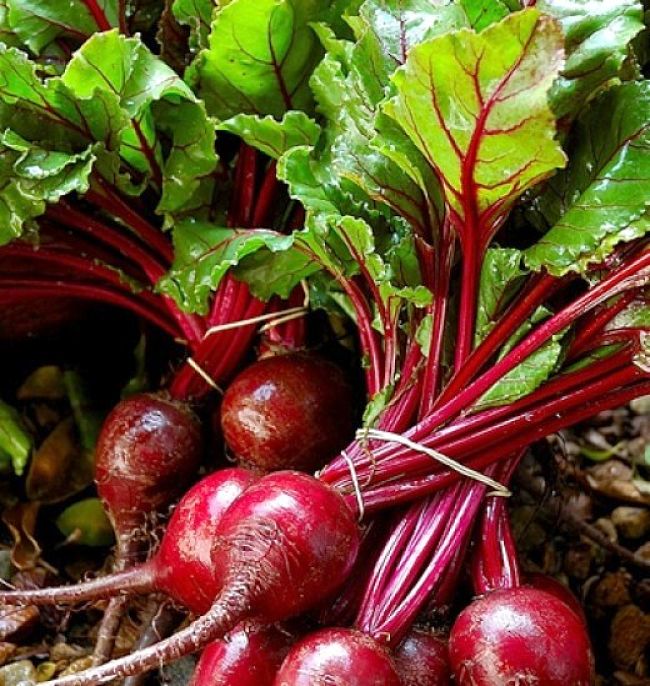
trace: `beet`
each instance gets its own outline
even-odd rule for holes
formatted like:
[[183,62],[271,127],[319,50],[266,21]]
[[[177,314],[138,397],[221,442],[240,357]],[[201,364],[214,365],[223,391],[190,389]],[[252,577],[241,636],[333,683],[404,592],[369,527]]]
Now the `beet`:
[[96,482],[99,495],[105,505],[116,532],[118,543],[130,541],[144,524],[151,513],[170,503],[185,487],[198,468],[203,448],[201,426],[196,416],[187,405],[168,398],[161,394],[138,394],[121,401],[106,418],[96,447]]
[[130,593],[144,593],[156,590],[166,592],[178,602],[194,612],[201,613],[209,608],[220,589],[215,583],[211,558],[217,525],[224,513],[241,493],[259,478],[251,472],[240,468],[230,468],[215,472],[194,485],[182,499],[172,514],[159,550],[149,561],[124,572],[103,577],[83,584],[24,592],[0,592],[0,603],[45,605],[60,603],[73,603]]
[[476,600],[461,612],[451,630],[449,646],[450,659],[457,686],[497,686],[508,684],[534,684],[538,686],[590,686],[593,682],[593,657],[584,624],[572,609],[554,595],[528,586],[493,591]]
[[266,472],[281,469],[316,470],[347,444],[354,428],[353,394],[341,370],[336,365],[315,356],[301,353],[289,353],[259,360],[240,373],[226,390],[221,409],[221,422],[226,443],[241,463]]
[[359,686],[402,686],[392,659],[387,650],[365,633],[351,629],[334,628],[321,630],[311,634],[293,646],[277,674],[274,686],[328,686],[332,685]]
[[[261,479],[246,490],[224,513],[217,527],[212,550],[213,588],[222,588],[209,611],[177,634],[153,646],[80,674],[63,677],[52,682],[60,686],[88,686],[143,672],[199,650],[231,631],[244,619],[266,624],[282,621],[314,607],[335,592],[345,581],[355,561],[360,543],[360,532],[353,512],[338,493],[315,478],[296,472],[277,472]],[[187,587],[195,585],[191,575],[184,579],[174,570],[173,579]],[[169,593],[175,597],[181,595],[178,587]]]
[[393,656],[397,671],[403,686],[449,686],[451,678],[447,646],[446,642],[427,631],[413,628],[395,650]]
[[[203,450],[201,425],[197,417],[186,404],[172,400],[164,395],[138,394],[121,401],[106,418],[99,436],[96,449],[95,479],[98,491],[116,533],[117,547],[114,571],[123,571],[137,561],[147,541],[147,524],[161,508],[166,507],[179,495],[194,475],[199,465]],[[100,625],[93,658],[95,664],[100,664],[110,657],[125,605],[124,599],[115,599],[110,602]]]
[[189,686],[273,686],[275,675],[289,649],[289,637],[273,627],[263,627],[258,625],[242,624],[224,638],[214,642],[205,648],[197,665]]
[[539,573],[531,573],[526,576],[525,583],[537,589],[544,591],[553,595],[570,607],[582,620],[586,624],[587,622],[584,610],[579,600],[567,586],[551,576]]

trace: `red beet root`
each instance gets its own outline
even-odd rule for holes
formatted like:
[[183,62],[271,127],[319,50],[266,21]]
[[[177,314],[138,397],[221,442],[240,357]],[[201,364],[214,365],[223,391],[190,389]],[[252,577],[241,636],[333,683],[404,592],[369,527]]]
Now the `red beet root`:
[[221,422],[226,443],[242,463],[264,471],[283,469],[295,469],[314,471],[345,446],[353,430],[354,414],[351,401],[352,393],[341,370],[331,362],[306,354],[292,353],[263,359],[251,365],[236,378],[226,391],[221,408]]
[[443,640],[426,631],[418,629],[412,629],[406,637],[395,650],[393,656],[397,671],[401,680],[402,686],[449,686],[451,678],[447,645]]
[[387,650],[369,636],[356,630],[335,628],[322,630],[311,634],[293,646],[277,674],[274,686],[328,686],[338,684],[349,686],[402,686],[392,659]]
[[220,589],[215,583],[211,559],[217,525],[224,513],[239,495],[258,479],[252,472],[239,468],[232,468],[218,471],[204,478],[189,490],[174,511],[158,551],[151,560],[128,571],[73,586],[24,592],[0,592],[0,603],[20,604],[24,603],[39,604],[72,603],[114,596],[120,593],[143,593],[155,590],[164,591],[193,612],[201,613],[209,608]]
[[504,686],[508,684],[534,684],[538,686],[590,686],[593,682],[593,657],[584,624],[571,608],[554,596],[530,587],[520,587],[494,591],[476,600],[459,615],[451,631],[449,647],[451,665],[458,686]]
[[533,573],[528,575],[525,580],[526,585],[529,585],[539,590],[544,591],[553,595],[570,607],[582,620],[586,625],[586,617],[582,605],[578,599],[569,588],[559,581],[552,577],[541,573]]
[[277,672],[289,648],[289,638],[273,627],[265,627],[243,624],[238,627],[224,639],[213,642],[204,650],[195,670],[190,686],[272,686]]
[[269,624],[297,615],[316,606],[341,586],[353,565],[360,545],[360,532],[353,513],[339,494],[313,477],[295,472],[279,472],[265,477],[245,491],[226,511],[217,527],[212,559],[215,587],[222,589],[208,612],[174,636],[153,646],[84,673],[55,680],[56,686],[88,686],[143,672],[201,649],[229,632],[244,619]]
[[120,402],[107,417],[99,437],[96,452],[96,480],[98,493],[104,503],[114,526],[119,544],[122,539],[131,540],[135,531],[142,527],[148,515],[169,503],[185,486],[196,471],[202,454],[201,426],[193,412],[185,405],[160,395],[140,394]]

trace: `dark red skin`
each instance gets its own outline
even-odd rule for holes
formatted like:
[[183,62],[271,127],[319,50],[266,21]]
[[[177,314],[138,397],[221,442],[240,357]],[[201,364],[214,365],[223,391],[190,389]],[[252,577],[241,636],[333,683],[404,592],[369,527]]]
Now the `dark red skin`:
[[202,479],[185,494],[172,514],[159,549],[151,562],[156,588],[164,591],[185,607],[197,614],[202,614],[210,608],[221,587],[216,583],[211,557],[218,524],[227,510],[242,493],[259,479],[253,472],[240,468],[229,468],[216,471]]
[[302,353],[289,353],[259,360],[240,373],[228,388],[224,396],[221,409],[221,423],[226,442],[234,454],[243,464],[267,472],[282,469],[294,469],[313,471],[322,466],[348,443],[354,428],[353,394],[341,370],[336,365],[315,356]]
[[393,659],[403,686],[449,686],[451,678],[447,645],[445,641],[424,630],[412,629],[396,649],[393,654]]
[[353,513],[339,494],[313,477],[298,472],[282,471],[265,476],[249,488],[228,509],[219,522],[213,550],[213,570],[218,585],[227,590],[231,605],[241,601],[248,615],[264,623],[282,621],[312,608],[339,588],[346,579],[356,559],[360,543],[360,531]]
[[307,636],[293,646],[277,674],[274,686],[402,686],[394,664],[387,650],[368,635],[352,629],[335,628],[321,630]]
[[451,630],[449,646],[450,660],[457,686],[509,686],[515,684],[523,686],[591,686],[594,678],[593,656],[584,624],[570,607],[553,595],[531,587],[521,587],[494,591],[476,600],[461,612]]
[[185,487],[196,472],[203,452],[202,430],[199,420],[187,405],[170,399],[162,395],[137,394],[119,402],[105,420],[98,441],[96,451],[96,478],[97,490],[113,522],[118,539],[123,536],[128,538],[134,529],[141,527],[148,515],[171,502]]
[[569,606],[582,620],[586,624],[586,618],[583,607],[578,599],[570,589],[565,585],[551,576],[539,573],[532,573],[527,575],[525,580],[526,584],[543,591],[545,591],[555,596]]
[[202,653],[189,686],[272,686],[277,672],[289,649],[289,637],[272,627],[242,624],[224,638],[210,644]]

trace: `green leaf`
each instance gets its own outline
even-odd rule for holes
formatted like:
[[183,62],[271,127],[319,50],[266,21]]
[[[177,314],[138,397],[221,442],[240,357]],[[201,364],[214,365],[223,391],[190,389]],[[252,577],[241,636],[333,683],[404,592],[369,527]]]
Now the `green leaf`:
[[630,42],[643,28],[643,9],[638,0],[540,0],[536,3],[539,10],[559,20],[566,35],[567,60],[560,77],[551,89],[551,101],[553,109],[558,117],[575,115],[584,104],[595,92],[620,76],[630,56]]
[[496,248],[491,248],[487,251],[481,270],[475,339],[475,344],[478,345],[490,332],[499,316],[510,301],[527,272],[522,265],[522,252],[516,249]]
[[263,152],[274,159],[277,159],[290,149],[297,146],[312,146],[316,144],[320,133],[320,128],[317,123],[303,112],[297,111],[290,111],[285,114],[281,121],[276,120],[272,116],[260,117],[256,115],[240,114],[219,124],[217,130],[227,131],[241,137],[245,143]]
[[394,392],[394,384],[388,384],[375,394],[368,402],[364,410],[362,421],[363,427],[371,427],[375,426],[378,419],[389,404]]
[[8,46],[14,46],[19,47],[21,43],[20,37],[15,34],[9,22],[9,13],[8,0],[0,0],[0,42],[1,42]]
[[189,46],[192,51],[197,51],[207,47],[213,13],[214,9],[217,4],[225,4],[225,2],[218,3],[218,0],[174,0],[172,7],[173,14],[178,23],[189,27],[190,31]]
[[498,22],[510,13],[510,10],[506,3],[501,0],[460,0],[460,4],[466,13],[469,25],[477,31],[481,31],[494,23]]
[[63,375],[66,391],[78,431],[81,446],[87,455],[94,455],[95,446],[103,423],[103,416],[93,406],[86,383],[79,372],[72,370],[66,370]]
[[614,317],[607,326],[608,331],[623,329],[643,329],[650,330],[650,305],[648,301],[634,300],[623,310]]
[[549,190],[539,200],[538,205],[552,228],[539,242],[526,251],[526,263],[534,270],[545,268],[553,274],[561,275],[571,271],[585,271],[590,264],[602,261],[619,243],[645,235],[650,228],[648,209],[650,200],[650,82],[624,84],[603,94],[579,120],[572,141],[569,167],[551,181]]
[[366,26],[372,33],[379,52],[383,59],[392,61],[389,74],[405,62],[411,48],[447,31],[465,26],[466,20],[463,10],[451,0],[384,0],[365,0],[360,9],[360,14]]
[[33,439],[30,433],[26,429],[19,414],[13,407],[0,400],[0,451],[10,456],[13,469],[17,475],[22,475],[32,450],[33,444]]
[[472,409],[476,411],[492,407],[509,404],[531,393],[544,383],[556,369],[562,355],[563,347],[560,341],[562,334],[558,334],[503,377],[482,396],[475,404]]
[[208,47],[200,53],[189,72],[189,77],[206,103],[209,113],[223,120],[242,113],[274,116],[279,119],[288,109],[308,110],[311,103],[311,95],[308,85],[309,76],[322,54],[319,42],[309,25],[318,18],[330,5],[326,0],[233,0],[216,13],[211,28]]
[[268,300],[274,295],[287,299],[298,283],[322,269],[321,265],[313,260],[310,256],[295,248],[293,243],[288,247],[281,248],[274,243],[270,248],[266,246],[242,258],[239,264],[234,268],[234,272],[237,277],[247,283],[255,296],[263,300]]
[[547,94],[562,65],[562,34],[555,21],[530,9],[512,14],[479,34],[466,29],[448,33],[413,48],[405,65],[394,74],[393,81],[398,94],[385,105],[385,112],[398,122],[439,175],[445,188],[447,203],[457,217],[456,221],[488,235],[495,219],[503,214],[524,191],[548,176],[566,160],[555,139],[554,119],[547,103]]
[[[34,53],[38,54],[58,37],[71,38],[78,42],[82,42],[98,30],[106,30],[106,25],[99,26],[89,9],[87,3],[82,0],[5,0],[9,10],[9,22],[14,32]],[[96,0],[96,4],[103,15],[108,26],[117,26],[117,16],[118,0]]]
[[[208,118],[204,106],[174,71],[158,58],[137,38],[126,38],[113,31],[93,36],[75,55],[69,63],[61,79],[79,98],[88,98],[94,92],[107,88],[119,98],[120,106],[130,119],[130,125],[123,129],[121,137],[121,156],[135,168],[156,178],[161,175],[162,195],[158,211],[171,213],[197,206],[196,196],[203,179],[213,171],[217,161],[214,149],[215,138],[214,127]],[[159,133],[164,133],[172,143],[164,160]]]
[[11,131],[5,131],[0,137],[0,244],[5,243],[22,234],[25,222],[43,213],[47,203],[57,202],[60,198],[74,191],[81,193],[86,192],[89,186],[89,178],[95,159],[91,146],[79,154],[46,150],[35,146]]
[[0,111],[3,126],[10,128],[27,140],[36,141],[52,141],[54,148],[65,144],[77,152],[86,148],[91,143],[100,141],[106,151],[118,149],[120,132],[127,123],[125,114],[121,111],[119,101],[115,94],[104,87],[88,92],[86,96],[81,96],[73,91],[58,77],[42,79],[36,64],[30,61],[23,52],[0,44],[0,100],[11,106]]
[[283,251],[291,247],[294,238],[270,231],[224,228],[205,222],[188,219],[177,223],[173,230],[175,253],[174,263],[168,274],[159,282],[158,289],[175,300],[185,311],[206,313],[209,294],[216,289],[226,272],[246,256],[266,247],[272,252]]
[[64,536],[71,537],[73,542],[83,545],[98,547],[110,546],[114,541],[114,532],[100,499],[94,498],[88,498],[75,503],[66,508],[59,516],[56,521],[56,525]]

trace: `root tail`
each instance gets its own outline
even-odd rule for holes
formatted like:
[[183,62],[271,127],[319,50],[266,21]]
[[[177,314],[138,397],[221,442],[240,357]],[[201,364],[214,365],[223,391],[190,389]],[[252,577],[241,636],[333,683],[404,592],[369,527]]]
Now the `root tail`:
[[171,637],[143,650],[75,675],[67,676],[47,682],[42,686],[94,686],[146,672],[174,661],[186,655],[199,651],[218,638],[222,637],[247,616],[249,606],[247,597],[238,588],[222,593],[208,613],[199,618],[187,627]]
[[0,604],[13,605],[63,605],[114,597],[120,595],[133,595],[146,593],[153,590],[153,575],[148,567],[144,565],[122,572],[101,577],[90,581],[68,586],[20,591],[0,591]]

